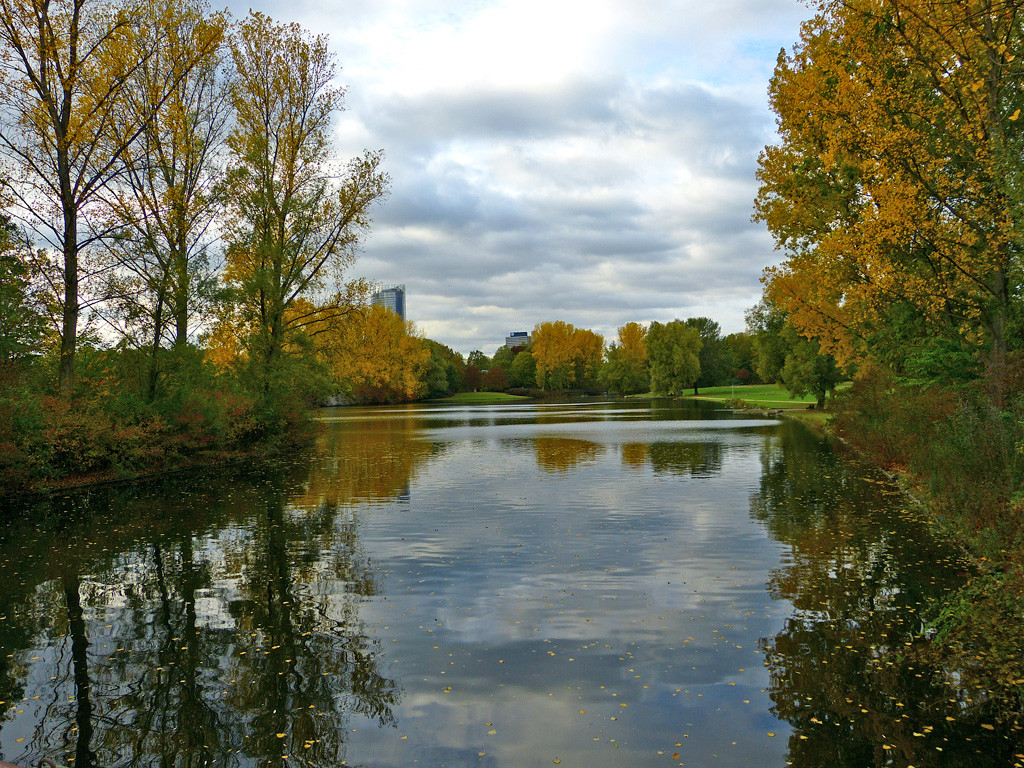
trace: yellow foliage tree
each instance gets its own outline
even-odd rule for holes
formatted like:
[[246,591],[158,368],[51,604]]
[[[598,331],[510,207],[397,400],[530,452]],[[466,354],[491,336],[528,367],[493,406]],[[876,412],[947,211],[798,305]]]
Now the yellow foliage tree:
[[603,356],[603,337],[590,330],[576,328],[571,324],[560,321],[538,323],[533,332],[532,352],[536,362],[536,375],[537,385],[546,389],[564,390],[576,387],[583,388],[594,386]]
[[[351,295],[362,287],[343,284],[342,274],[355,260],[355,247],[368,224],[370,207],[386,193],[388,179],[379,169],[381,153],[369,153],[350,162],[342,178],[337,180],[337,169],[331,166],[330,122],[342,106],[343,91],[333,84],[335,65],[325,36],[311,36],[295,24],[281,25],[253,11],[238,28],[230,43],[236,72],[230,97],[237,118],[227,141],[231,166],[227,175],[229,213],[226,229],[228,248],[225,278],[233,288],[244,324],[255,332],[247,341],[261,365],[265,390],[276,375],[290,332],[331,319],[330,306],[338,316],[351,310]],[[318,301],[314,314],[289,312],[298,300],[327,293],[330,299]]]
[[168,0],[133,2],[121,0],[0,0],[0,54],[4,61],[4,77],[0,84],[0,107],[5,113],[5,125],[0,134],[0,147],[12,163],[15,174],[5,185],[34,229],[49,240],[63,255],[56,279],[62,289],[59,383],[63,394],[71,393],[82,303],[81,282],[90,275],[80,256],[82,249],[105,235],[103,222],[85,218],[102,191],[119,175],[118,161],[165,102],[177,82],[218,43],[218,34],[201,35],[188,50],[182,50],[174,67],[159,69],[145,107],[126,123],[124,105],[136,89],[135,74],[153,61],[159,44],[178,24],[177,4]]
[[787,260],[765,274],[766,295],[803,335],[820,338],[823,349],[843,363],[871,355],[871,345],[886,336],[895,306],[912,315],[924,334],[941,334],[990,353],[998,365],[1006,352],[1007,320],[1019,286],[1024,158],[1020,116],[1024,95],[1019,85],[1024,69],[1015,54],[1022,45],[1021,3],[1016,0],[819,0],[815,17],[803,25],[800,42],[790,55],[781,54],[771,85],[771,101],[779,119],[780,145],[768,147],[761,156],[756,216],[766,222]]
[[317,346],[330,368],[333,381],[340,395],[361,402],[389,402],[413,400],[426,394],[425,373],[430,361],[430,351],[422,339],[416,336],[413,325],[404,321],[397,313],[381,306],[370,306],[350,314],[342,321],[333,323],[330,329],[316,336]]

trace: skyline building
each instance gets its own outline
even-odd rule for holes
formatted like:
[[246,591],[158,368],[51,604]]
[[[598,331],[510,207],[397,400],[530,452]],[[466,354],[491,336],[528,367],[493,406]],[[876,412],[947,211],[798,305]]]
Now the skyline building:
[[512,332],[505,338],[505,346],[508,348],[512,348],[518,346],[526,346],[530,344],[532,340],[528,332],[524,331],[519,332]]
[[406,287],[404,283],[399,285],[383,286],[373,293],[371,299],[371,305],[383,306],[393,311],[397,314],[404,320],[406,320]]

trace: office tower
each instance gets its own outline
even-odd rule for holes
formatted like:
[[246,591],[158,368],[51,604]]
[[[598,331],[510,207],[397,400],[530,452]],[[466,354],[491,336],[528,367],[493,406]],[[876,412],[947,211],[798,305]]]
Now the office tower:
[[402,285],[385,286],[374,292],[371,299],[371,304],[376,305],[383,306],[395,312],[404,320],[406,319],[406,285]]
[[530,344],[532,340],[528,333],[528,332],[523,331],[521,332],[512,332],[505,338],[505,346],[509,348],[520,346],[526,346]]

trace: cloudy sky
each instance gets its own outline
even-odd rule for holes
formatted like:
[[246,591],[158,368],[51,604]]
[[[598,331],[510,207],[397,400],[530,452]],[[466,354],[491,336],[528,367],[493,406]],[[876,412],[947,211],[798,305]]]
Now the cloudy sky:
[[751,223],[757,154],[774,137],[774,119],[767,106],[767,84],[780,48],[792,45],[809,10],[800,0],[375,0],[361,4],[330,0],[231,2],[232,13],[241,18],[250,7],[330,36],[347,90],[346,109],[337,123],[337,146],[344,157],[384,148],[393,192],[378,210],[353,275],[407,286],[407,315],[425,335],[464,353],[478,348],[491,355],[509,331],[532,329],[539,321],[562,320],[613,337],[620,324],[705,315],[718,321],[726,333],[743,329],[743,311],[759,299],[761,269],[779,259],[763,226]]

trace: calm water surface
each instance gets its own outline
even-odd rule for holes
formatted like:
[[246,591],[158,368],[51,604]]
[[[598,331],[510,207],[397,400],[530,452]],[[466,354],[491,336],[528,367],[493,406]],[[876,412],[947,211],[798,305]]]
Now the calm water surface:
[[914,660],[925,604],[964,582],[964,566],[919,523],[907,502],[883,478],[840,457],[798,425],[655,401],[459,408],[430,406],[322,410],[325,432],[315,450],[266,466],[240,467],[128,487],[107,488],[5,510],[0,545],[0,759],[28,766],[45,756],[75,766],[600,766],[1008,766],[1014,748],[1008,732],[983,727],[964,697],[939,684],[944,675]]

